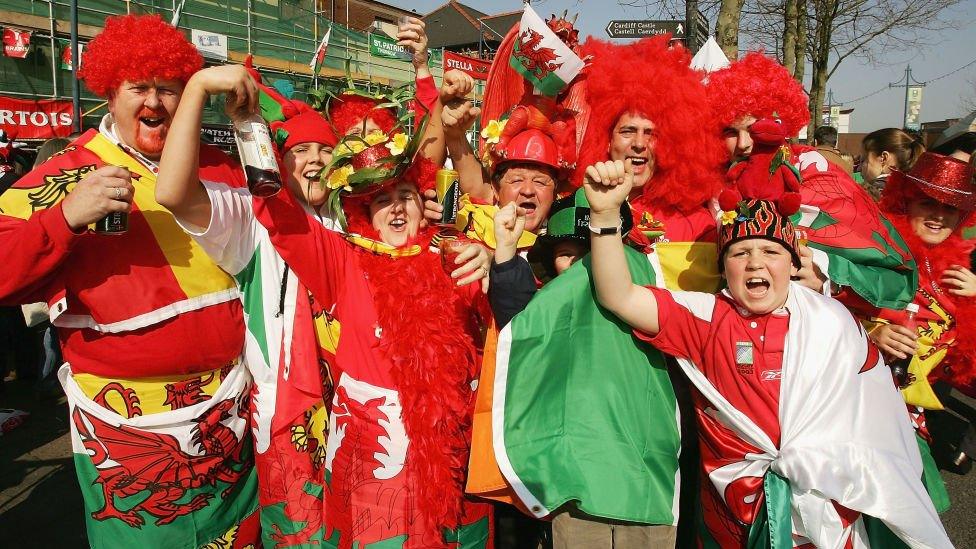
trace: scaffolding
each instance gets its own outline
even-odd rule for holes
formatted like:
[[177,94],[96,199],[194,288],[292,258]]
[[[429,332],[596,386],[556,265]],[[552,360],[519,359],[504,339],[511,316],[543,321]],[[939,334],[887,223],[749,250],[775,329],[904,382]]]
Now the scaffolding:
[[[361,85],[397,85],[414,81],[414,69],[409,61],[370,55],[369,34],[353,30],[329,19],[315,8],[316,0],[186,0],[177,26],[189,35],[191,29],[221,34],[227,37],[228,62],[242,62],[247,55],[253,55],[255,65],[270,84],[280,80],[288,81],[295,91],[293,97],[302,99],[318,85],[319,79],[313,78],[309,63],[322,37],[331,24],[333,30],[321,76],[345,76],[347,64],[354,80]],[[69,43],[70,2],[66,0],[0,0],[0,12],[6,25],[32,29],[31,52],[24,60],[0,56],[0,95],[41,99],[71,99],[72,70],[60,67],[61,50]],[[84,44],[103,26],[105,17],[127,13],[158,14],[170,21],[181,0],[78,0],[79,41]],[[104,101],[81,86],[81,105],[84,127],[93,127],[104,112]],[[223,124],[228,122],[217,99],[213,99],[205,111],[204,122]],[[440,51],[431,56],[431,70],[437,76],[443,72]]]

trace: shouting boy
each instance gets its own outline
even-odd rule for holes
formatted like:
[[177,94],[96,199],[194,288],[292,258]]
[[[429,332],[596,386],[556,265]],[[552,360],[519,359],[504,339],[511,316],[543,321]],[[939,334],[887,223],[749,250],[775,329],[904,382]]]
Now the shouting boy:
[[586,169],[585,186],[590,208],[592,271],[599,303],[634,328],[634,335],[676,358],[693,384],[703,466],[702,502],[704,547],[780,546],[854,547],[891,546],[890,533],[912,547],[952,547],[921,483],[922,466],[909,422],[888,370],[854,318],[840,303],[790,281],[800,265],[796,232],[790,219],[778,211],[776,201],[745,199],[720,217],[719,260],[727,288],[718,294],[673,291],[633,284],[620,235],[620,206],[633,188],[633,172],[628,162],[599,162]]

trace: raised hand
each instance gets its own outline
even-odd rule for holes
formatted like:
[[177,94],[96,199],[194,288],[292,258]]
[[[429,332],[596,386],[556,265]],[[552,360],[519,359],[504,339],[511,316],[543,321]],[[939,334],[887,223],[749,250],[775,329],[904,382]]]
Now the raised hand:
[[465,72],[455,69],[445,72],[441,87],[439,91],[442,103],[446,103],[452,100],[458,99],[462,99],[470,93],[474,86],[474,79]]
[[598,162],[586,168],[584,176],[584,186],[587,199],[590,204],[591,216],[599,217],[619,215],[620,206],[625,202],[633,187],[633,171],[629,160],[625,161],[618,160],[612,161]]
[[129,171],[125,168],[114,166],[103,166],[84,177],[64,199],[62,203],[62,213],[68,225],[73,231],[77,232],[113,212],[129,212],[134,191]]
[[468,100],[453,100],[444,104],[442,111],[442,123],[445,134],[457,136],[462,135],[471,128],[474,122],[481,112],[480,108],[474,107],[472,102]]
[[253,78],[242,65],[221,65],[207,68],[194,73],[186,87],[198,90],[209,96],[225,94],[225,112],[232,118],[240,118],[245,117],[257,111],[259,100],[259,93],[257,85]]
[[415,68],[427,67],[428,61],[428,53],[427,49],[428,39],[426,34],[424,21],[418,18],[412,17],[402,17],[398,25],[398,31],[396,37],[398,45],[408,48],[412,53],[412,62]]
[[496,241],[495,263],[503,263],[513,258],[517,252],[517,244],[524,230],[526,218],[526,213],[524,209],[519,208],[512,202],[501,208],[495,213],[493,222]]

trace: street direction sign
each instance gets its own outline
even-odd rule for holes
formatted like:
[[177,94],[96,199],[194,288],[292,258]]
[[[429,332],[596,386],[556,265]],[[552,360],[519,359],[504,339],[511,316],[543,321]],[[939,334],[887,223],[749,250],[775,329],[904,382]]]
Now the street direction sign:
[[670,33],[675,39],[684,39],[686,33],[685,20],[614,20],[609,22],[606,28],[606,32],[610,38],[618,38],[622,39],[633,38],[640,38],[644,37]]

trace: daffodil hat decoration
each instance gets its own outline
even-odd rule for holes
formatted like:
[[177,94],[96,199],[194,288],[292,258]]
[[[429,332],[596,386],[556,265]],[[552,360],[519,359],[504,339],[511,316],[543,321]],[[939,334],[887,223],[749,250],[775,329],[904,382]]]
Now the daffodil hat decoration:
[[421,142],[426,120],[425,118],[416,132],[411,134],[401,126],[394,126],[388,134],[378,130],[362,136],[355,134],[348,135],[341,138],[334,150],[332,160],[321,173],[321,184],[330,190],[328,201],[332,211],[336,213],[341,224],[345,227],[346,221],[342,208],[342,198],[348,196],[367,196],[375,193],[395,182],[409,169],[414,160]]
[[492,171],[496,170],[500,165],[511,161],[534,162],[555,168],[559,174],[574,169],[576,159],[575,136],[575,125],[571,112],[560,108],[546,98],[533,98],[525,103],[518,105],[498,119],[489,120],[484,124],[481,134],[483,144],[482,163]]

